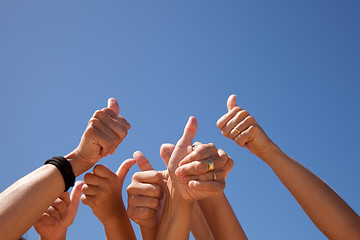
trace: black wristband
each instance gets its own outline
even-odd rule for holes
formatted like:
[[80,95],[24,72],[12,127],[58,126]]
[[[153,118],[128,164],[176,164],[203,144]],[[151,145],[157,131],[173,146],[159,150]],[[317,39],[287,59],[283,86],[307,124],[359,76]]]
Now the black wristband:
[[52,158],[46,161],[45,161],[44,165],[49,164],[56,166],[61,173],[64,179],[65,185],[65,190],[64,192],[68,191],[69,188],[73,186],[74,186],[75,180],[75,176],[71,165],[67,159],[61,156],[56,156]]

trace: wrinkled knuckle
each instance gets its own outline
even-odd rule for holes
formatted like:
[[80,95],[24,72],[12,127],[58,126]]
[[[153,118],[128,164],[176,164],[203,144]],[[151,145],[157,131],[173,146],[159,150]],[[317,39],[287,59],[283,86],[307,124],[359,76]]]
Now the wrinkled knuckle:
[[232,111],[237,112],[242,110],[241,107],[237,106],[233,108]]
[[161,173],[157,171],[155,172],[155,176],[154,176],[157,182],[160,183],[163,181],[163,178]]
[[229,133],[226,131],[222,130],[221,132],[223,136],[228,137]]
[[209,143],[208,146],[210,149],[216,149],[217,151],[215,144],[213,143]]
[[250,115],[248,111],[246,110],[242,110],[241,113],[242,115],[246,116]]

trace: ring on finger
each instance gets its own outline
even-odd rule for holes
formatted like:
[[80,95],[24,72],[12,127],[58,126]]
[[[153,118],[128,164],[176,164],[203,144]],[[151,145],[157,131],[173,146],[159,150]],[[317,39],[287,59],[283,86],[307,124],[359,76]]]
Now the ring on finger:
[[217,177],[215,172],[213,171],[212,170],[213,176],[213,181],[216,181]]
[[238,133],[241,134],[241,130],[240,132],[237,128],[232,129],[234,130]]
[[207,160],[208,164],[208,171],[213,171],[214,169],[214,164],[211,160]]

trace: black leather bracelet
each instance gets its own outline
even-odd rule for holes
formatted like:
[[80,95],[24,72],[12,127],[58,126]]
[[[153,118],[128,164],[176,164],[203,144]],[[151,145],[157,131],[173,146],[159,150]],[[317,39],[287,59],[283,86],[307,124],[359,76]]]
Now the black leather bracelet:
[[68,191],[69,188],[73,186],[74,186],[75,180],[75,176],[71,165],[67,159],[61,156],[56,156],[52,158],[46,161],[45,161],[44,165],[49,164],[51,164],[57,167],[61,173],[64,179],[65,185],[65,190],[64,192]]

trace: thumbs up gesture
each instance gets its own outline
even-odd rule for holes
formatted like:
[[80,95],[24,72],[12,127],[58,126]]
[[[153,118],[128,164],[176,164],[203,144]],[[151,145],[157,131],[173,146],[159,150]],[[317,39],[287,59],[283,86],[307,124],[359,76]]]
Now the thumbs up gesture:
[[117,147],[127,135],[127,131],[130,129],[130,125],[125,118],[119,115],[119,106],[117,102],[114,98],[108,98],[108,107],[101,110],[97,110],[89,121],[86,129],[77,148],[65,158],[76,159],[76,164],[72,164],[75,175],[76,176],[89,169],[102,158],[114,153]]
[[109,224],[111,225],[114,219],[121,219],[125,217],[127,218],[126,212],[122,198],[122,189],[124,180],[130,168],[136,163],[134,159],[128,159],[123,162],[115,174],[110,169],[103,165],[96,165],[93,170],[93,173],[89,173],[85,174],[84,179],[85,183],[82,188],[83,194],[81,198],[82,203],[91,207],[93,212],[104,225]]
[[237,106],[236,99],[236,95],[232,95],[228,97],[227,103],[228,113],[224,114],[217,122],[217,125],[220,129],[223,135],[235,141],[239,146],[248,148],[250,152],[251,152],[261,158],[268,153],[270,149],[276,146],[266,134],[254,118],[254,117],[249,114],[248,111],[242,109],[241,107]]

